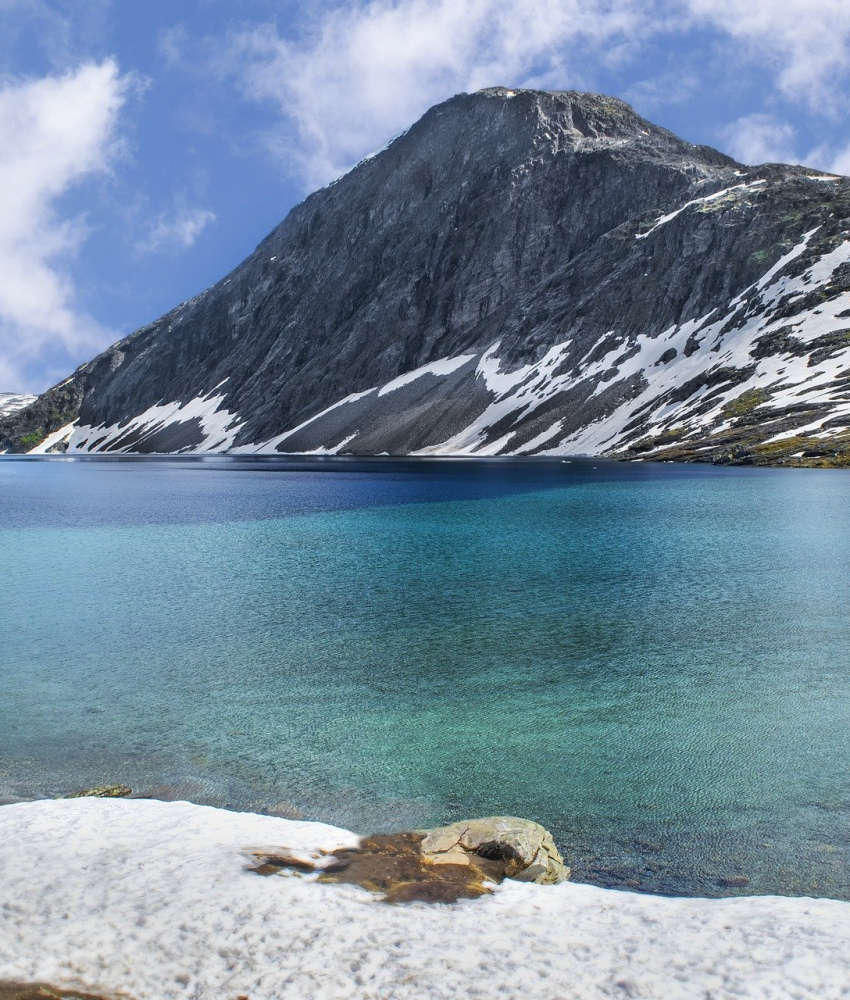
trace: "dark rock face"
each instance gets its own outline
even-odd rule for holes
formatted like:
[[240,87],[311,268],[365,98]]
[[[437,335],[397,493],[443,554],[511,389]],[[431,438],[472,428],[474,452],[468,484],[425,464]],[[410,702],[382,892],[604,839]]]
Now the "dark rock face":
[[816,435],[813,448],[833,450],[824,462],[841,464],[843,432],[850,424],[850,234],[850,181],[778,164],[749,169],[706,147],[694,146],[642,119],[620,100],[588,94],[498,90],[455,97],[433,109],[383,151],[298,205],[243,264],[215,286],[109,349],[31,405],[0,422],[0,449],[63,448],[80,451],[321,451],[354,454],[601,454],[723,461],[807,461],[776,443]]

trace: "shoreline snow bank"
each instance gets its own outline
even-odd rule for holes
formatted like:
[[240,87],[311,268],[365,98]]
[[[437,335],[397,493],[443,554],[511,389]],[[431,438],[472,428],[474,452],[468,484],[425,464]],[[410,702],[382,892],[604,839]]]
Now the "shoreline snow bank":
[[262,879],[247,871],[251,851],[285,847],[304,856],[358,842],[354,834],[330,826],[227,811],[192,804],[139,800],[73,799],[0,806],[0,980],[36,980],[146,1000],[234,1000],[239,994],[254,1000],[414,1000],[509,997],[527,1000],[593,1000],[610,997],[649,1000],[840,998],[850,994],[850,904],[832,900],[774,897],[744,897],[722,900],[660,898],[567,883],[551,887],[507,881],[490,896],[449,905],[388,906],[358,887],[318,884],[314,876],[280,875]]

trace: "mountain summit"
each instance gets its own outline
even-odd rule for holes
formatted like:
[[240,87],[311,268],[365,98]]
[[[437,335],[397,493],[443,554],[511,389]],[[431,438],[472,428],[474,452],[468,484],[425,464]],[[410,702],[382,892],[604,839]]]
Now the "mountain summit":
[[590,94],[494,88],[457,96],[433,108],[388,146],[297,206],[242,264],[210,289],[108,349],[26,408],[0,421],[0,447],[10,451],[191,452],[471,455],[603,454],[608,456],[767,463],[842,464],[850,450],[850,180],[790,166],[745,167],[711,148],[693,145],[640,117],[621,100]]

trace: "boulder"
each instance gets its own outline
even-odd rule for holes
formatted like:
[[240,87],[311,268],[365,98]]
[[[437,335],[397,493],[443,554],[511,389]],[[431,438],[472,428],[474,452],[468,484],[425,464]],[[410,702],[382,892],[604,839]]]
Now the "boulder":
[[570,873],[554,843],[552,836],[542,825],[529,820],[513,817],[497,816],[464,821],[425,831],[421,847],[422,856],[434,864],[469,864],[472,856],[486,860],[508,862],[509,868],[506,874],[515,880],[549,884],[559,883],[569,878]]

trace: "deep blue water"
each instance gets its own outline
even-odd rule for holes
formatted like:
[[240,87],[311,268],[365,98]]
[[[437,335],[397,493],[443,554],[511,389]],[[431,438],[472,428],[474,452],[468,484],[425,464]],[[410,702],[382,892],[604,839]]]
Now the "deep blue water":
[[496,813],[524,815],[548,825],[580,879],[670,893],[784,892],[850,898],[850,474],[841,471],[740,469],[582,462],[215,459],[0,460],[0,797],[57,794],[98,783],[124,781],[141,792],[160,786],[197,801],[320,818],[366,832]]

